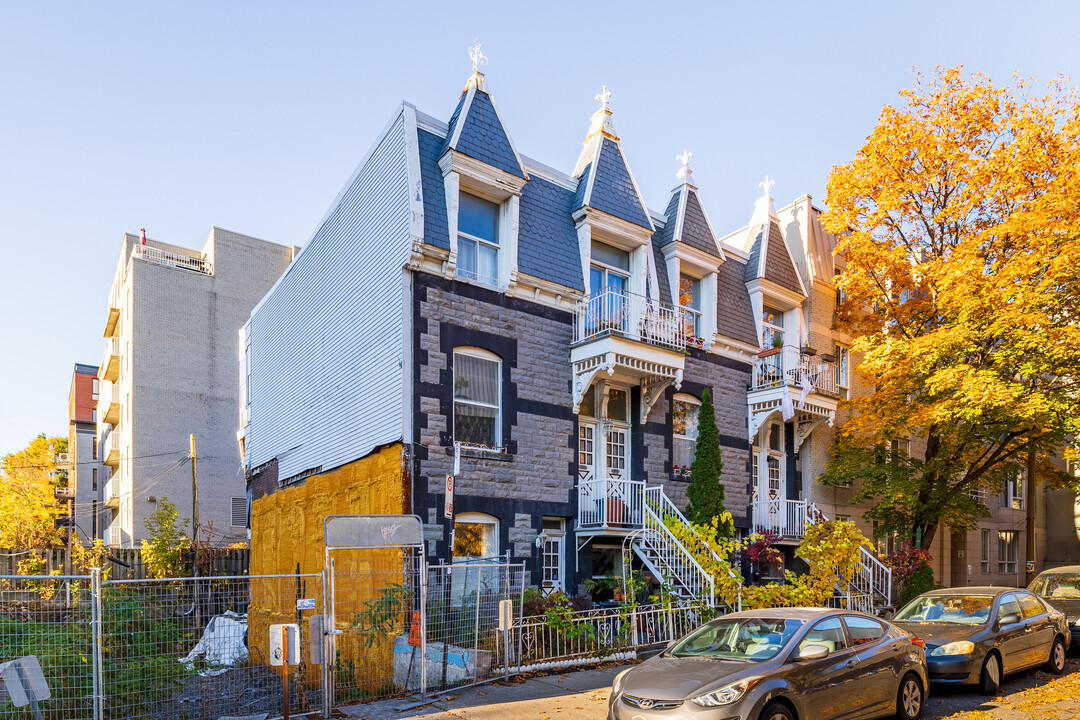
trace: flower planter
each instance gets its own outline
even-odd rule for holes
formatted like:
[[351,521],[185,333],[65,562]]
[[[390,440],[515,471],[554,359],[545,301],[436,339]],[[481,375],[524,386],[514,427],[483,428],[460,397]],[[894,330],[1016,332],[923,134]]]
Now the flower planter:
[[802,355],[813,356],[817,354],[816,349],[809,346],[805,346],[801,348]]
[[772,348],[770,349],[764,350],[758,353],[758,357],[761,358],[769,357],[771,356],[780,354],[782,348]]

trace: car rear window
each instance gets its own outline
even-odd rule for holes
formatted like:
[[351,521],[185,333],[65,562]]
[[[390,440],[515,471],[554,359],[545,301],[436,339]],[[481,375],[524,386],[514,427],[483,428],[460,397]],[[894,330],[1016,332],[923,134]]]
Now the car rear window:
[[827,647],[831,653],[847,648],[847,643],[843,629],[838,618],[829,618],[821,621],[814,625],[799,644],[800,650],[810,645],[821,645]]
[[1029,589],[1044,597],[1058,599],[1080,599],[1080,574],[1074,573],[1044,573],[1033,581]]
[[1025,593],[1018,595],[1024,618],[1029,618],[1034,617],[1046,612],[1042,605],[1030,594]]
[[936,622],[954,624],[979,625],[988,621],[993,599],[990,595],[960,595],[924,595],[916,598],[898,612],[894,617],[894,621],[925,622]]

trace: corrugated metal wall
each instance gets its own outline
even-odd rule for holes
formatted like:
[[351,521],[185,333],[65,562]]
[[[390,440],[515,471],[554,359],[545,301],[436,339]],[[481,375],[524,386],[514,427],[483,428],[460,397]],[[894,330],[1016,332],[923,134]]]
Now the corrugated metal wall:
[[314,236],[279,282],[252,314],[248,327],[250,354],[249,396],[251,413],[246,438],[247,464],[250,469],[277,457],[282,480],[310,468],[321,467],[324,471],[363,456],[379,445],[401,439],[404,405],[401,364],[405,313],[410,311],[402,301],[403,266],[410,242],[410,213],[404,115],[400,115],[392,124],[339,196]]

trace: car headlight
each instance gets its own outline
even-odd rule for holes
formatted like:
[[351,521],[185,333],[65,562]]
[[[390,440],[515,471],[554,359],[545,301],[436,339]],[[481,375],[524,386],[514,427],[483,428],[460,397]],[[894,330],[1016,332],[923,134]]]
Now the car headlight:
[[970,641],[955,641],[936,648],[930,653],[930,657],[953,655],[966,655],[971,653],[974,649],[974,643]]
[[754,685],[760,678],[755,676],[730,684],[715,691],[692,698],[692,702],[702,707],[715,707],[730,704],[740,699],[748,689]]
[[616,695],[620,693],[621,685],[624,676],[628,673],[630,669],[626,669],[615,676],[613,683],[612,690],[612,694]]

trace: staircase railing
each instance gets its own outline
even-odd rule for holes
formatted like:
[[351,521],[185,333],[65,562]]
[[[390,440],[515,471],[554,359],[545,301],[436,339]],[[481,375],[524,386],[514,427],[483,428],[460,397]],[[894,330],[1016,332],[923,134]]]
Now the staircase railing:
[[[884,601],[884,605],[891,605],[892,577],[892,569],[883,563],[869,547],[864,545],[860,547],[860,557],[856,564],[854,576],[847,581],[852,586],[861,594],[872,598],[879,595]],[[829,520],[826,516],[814,507],[814,511],[823,522]],[[838,589],[841,580],[838,576]]]
[[664,567],[657,570],[666,570],[668,574],[664,580],[685,590],[694,598],[705,598],[710,605],[714,602],[715,588],[713,577],[701,567],[691,554],[664,523],[662,513],[667,512],[669,507],[682,518],[682,515],[668,500],[661,487],[646,488],[645,517],[644,527],[650,531],[642,535],[640,542],[646,552],[654,556]]

